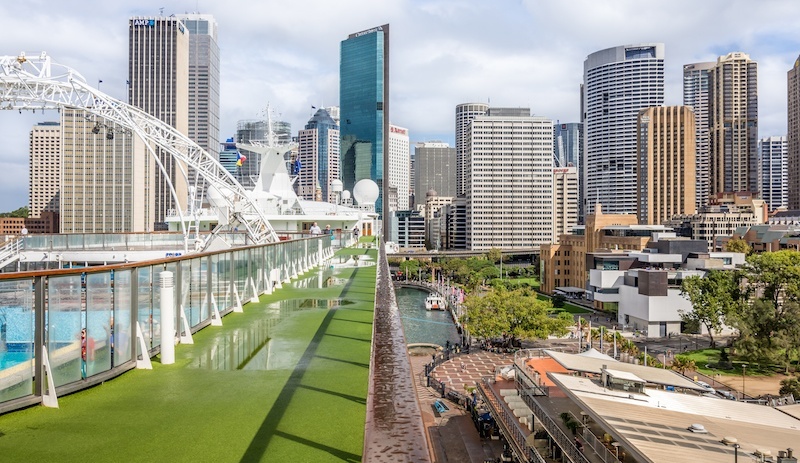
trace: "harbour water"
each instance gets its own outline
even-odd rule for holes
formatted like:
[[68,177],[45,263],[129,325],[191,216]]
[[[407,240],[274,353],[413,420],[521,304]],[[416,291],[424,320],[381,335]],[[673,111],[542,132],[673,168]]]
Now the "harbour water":
[[410,288],[396,288],[396,297],[399,310],[407,343],[433,343],[444,346],[448,340],[452,344],[460,342],[460,338],[450,313],[445,311],[432,311],[426,310],[424,302],[428,294],[426,291]]

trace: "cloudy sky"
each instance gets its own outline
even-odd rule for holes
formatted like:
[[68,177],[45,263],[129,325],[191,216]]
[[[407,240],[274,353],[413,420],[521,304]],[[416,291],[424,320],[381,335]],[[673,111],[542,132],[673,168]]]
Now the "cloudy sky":
[[[133,16],[154,16],[197,12],[214,14],[218,22],[221,57],[221,139],[234,135],[237,120],[258,118],[268,103],[298,131],[311,115],[311,106],[338,105],[338,71],[340,42],[350,33],[387,23],[391,23],[391,122],[410,129],[411,141],[442,140],[454,143],[454,106],[466,102],[489,102],[495,106],[527,106],[536,114],[565,122],[577,121],[584,59],[592,52],[614,46],[645,42],[664,42],[666,53],[666,104],[682,103],[682,64],[712,60],[731,51],[744,51],[758,62],[760,137],[786,134],[786,74],[800,52],[800,38],[796,22],[800,14],[800,2],[790,0],[667,0],[647,2],[623,0],[542,1],[538,0],[267,0],[185,1],[11,0],[0,3],[1,55],[15,55],[24,50],[33,55],[45,50],[55,61],[78,70],[91,83],[102,79],[101,90],[124,101],[128,53],[128,19]],[[28,137],[32,124],[57,118],[57,114],[22,114],[2,111],[0,121],[0,212],[28,204]]]

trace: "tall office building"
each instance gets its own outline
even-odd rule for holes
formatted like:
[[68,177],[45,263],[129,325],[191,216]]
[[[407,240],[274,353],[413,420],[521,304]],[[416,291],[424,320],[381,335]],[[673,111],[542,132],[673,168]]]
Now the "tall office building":
[[576,167],[571,166],[569,167],[555,167],[553,170],[553,192],[554,242],[558,242],[560,235],[567,234],[571,234],[578,223],[579,171]]
[[43,122],[32,127],[29,140],[29,218],[40,218],[43,212],[59,212],[61,184],[61,148],[62,130],[59,122]]
[[[576,168],[579,176],[582,171],[583,160],[584,156],[584,132],[582,123],[561,123],[557,122],[554,127],[554,156],[556,165],[563,168],[573,166]],[[583,220],[583,210],[584,182],[578,181],[578,220],[581,224]]]
[[410,177],[409,173],[410,155],[410,147],[408,129],[390,124],[389,139],[389,154],[388,173],[389,185],[391,189],[396,190],[397,200],[396,205],[392,204],[392,206],[397,208],[393,210],[410,210]]
[[582,102],[585,111],[582,115],[585,133],[585,146],[584,181],[585,185],[584,210],[587,215],[593,213],[595,204],[601,203],[603,211],[612,214],[634,214],[637,208],[636,147],[637,118],[639,110],[664,104],[664,45],[660,43],[645,43],[610,48],[590,54],[584,62],[584,80]]
[[691,108],[684,106],[669,106],[648,108],[640,111],[638,119],[637,147],[638,155],[638,190],[637,213],[640,224],[659,225],[677,215],[695,213],[695,169],[695,119]]
[[443,142],[422,142],[415,145],[414,164],[414,196],[417,202],[424,203],[428,190],[435,190],[441,197],[456,197],[456,149]]
[[477,250],[500,248],[528,247],[554,241],[553,190],[553,122],[545,118],[531,116],[528,108],[490,108],[486,116],[475,117],[470,124],[467,132],[466,173],[467,227],[466,244],[468,249]]
[[347,39],[341,42],[340,73],[340,122],[342,162],[341,166],[344,189],[352,191],[356,182],[363,179],[370,179],[376,182],[380,189],[380,195],[375,206],[379,215],[383,210],[383,200],[389,193],[389,181],[384,182],[389,161],[389,24],[348,35]]
[[[189,35],[182,21],[175,17],[158,17],[154,18],[134,17],[129,20],[129,102],[188,136],[189,132]],[[164,167],[166,175],[157,166],[154,170],[154,178],[146,179],[146,194],[155,196],[154,215],[147,211],[144,215],[154,217],[153,230],[167,230],[165,218],[171,210],[175,210],[179,207],[185,211],[187,207],[188,183],[184,175],[187,166],[178,166],[179,162],[166,152],[154,146],[155,153]],[[145,172],[149,172],[155,160],[150,155],[143,159]],[[173,184],[176,194],[172,194],[169,183]]]
[[787,73],[787,122],[788,127],[787,138],[788,160],[788,208],[791,210],[800,210],[800,57],[798,57],[795,62],[793,67]]
[[780,207],[788,207],[789,188],[788,181],[788,149],[787,138],[783,136],[773,136],[760,139],[758,148],[759,156],[759,178],[761,197],[767,204],[769,211],[773,211]]
[[61,115],[63,136],[62,147],[62,171],[60,229],[62,233],[119,233],[144,232],[152,229],[155,218],[155,196],[149,193],[148,182],[152,182],[157,168],[145,146],[137,136],[130,131],[108,120],[90,115],[83,110],[72,108],[62,108]]
[[299,172],[297,181],[298,195],[307,200],[315,200],[318,188],[321,192],[321,200],[333,203],[335,199],[331,188],[333,180],[339,180],[339,149],[340,135],[338,127],[326,109],[319,109],[299,133],[298,155],[302,167]]
[[467,168],[467,132],[472,119],[478,116],[486,115],[489,108],[489,104],[477,103],[464,103],[456,106],[455,113],[455,132],[456,154],[456,191],[457,195],[466,195],[466,188],[465,184]]
[[710,148],[709,115],[710,73],[716,63],[711,61],[683,65],[683,105],[691,107],[694,113],[695,121],[696,180],[695,189],[696,198],[694,207],[699,210],[708,204],[710,193]]
[[206,14],[186,14],[177,16],[184,24],[189,33],[189,57],[188,136],[211,155],[216,155],[219,148],[220,78],[220,55],[217,35],[218,29],[216,21],[212,15]]
[[709,109],[710,143],[710,195],[726,192],[759,192],[757,159],[758,111],[757,65],[747,54],[738,51],[719,57],[710,74],[711,78]]
[[[235,142],[240,143],[249,143],[253,142],[268,143],[269,122],[265,120],[240,120],[237,124],[237,129],[235,137]],[[258,154],[245,150],[238,151],[247,158],[241,166],[237,167],[234,177],[246,188],[253,188],[260,172],[261,163],[261,159]],[[292,142],[291,123],[283,121],[273,121],[272,128],[274,142],[279,143],[287,143]]]

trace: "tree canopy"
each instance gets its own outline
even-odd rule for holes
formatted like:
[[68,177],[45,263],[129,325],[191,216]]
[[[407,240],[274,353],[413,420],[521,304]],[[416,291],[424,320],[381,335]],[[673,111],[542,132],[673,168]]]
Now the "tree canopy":
[[16,218],[28,218],[29,214],[29,210],[28,207],[23,206],[11,212],[0,213],[0,217],[5,218],[13,217]]
[[551,335],[565,336],[568,332],[568,328],[573,324],[573,318],[571,314],[563,312],[556,316],[552,316],[552,306],[549,300],[539,300],[533,291],[526,289],[520,289],[509,291],[502,287],[494,288],[483,294],[478,294],[470,296],[465,300],[466,314],[462,319],[472,336],[483,339],[488,339],[504,336],[519,340],[544,339]]
[[736,252],[743,253],[746,255],[752,254],[752,249],[750,245],[744,240],[740,238],[731,239],[726,243],[724,248],[726,252]]
[[706,327],[711,340],[711,347],[715,346],[714,334],[721,331],[730,312],[736,308],[738,290],[737,285],[738,281],[735,272],[723,270],[711,270],[704,277],[694,276],[684,279],[681,286],[681,293],[691,301],[692,310],[679,312],[681,317],[687,324],[695,323]]

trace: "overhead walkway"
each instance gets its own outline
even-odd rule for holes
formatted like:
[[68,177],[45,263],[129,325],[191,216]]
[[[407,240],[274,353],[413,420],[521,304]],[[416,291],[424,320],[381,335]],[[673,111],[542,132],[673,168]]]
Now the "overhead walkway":
[[[34,407],[0,416],[0,453],[5,461],[213,461],[358,461],[362,459],[375,300],[376,266],[362,266],[377,257],[375,249],[344,249],[333,258],[333,266],[307,272],[275,291],[243,306],[243,313],[230,313],[223,318],[223,326],[209,326],[193,334],[194,344],[176,345],[176,363],[162,366],[157,355],[153,360],[153,370],[133,370],[93,388],[59,398],[59,409]],[[357,267],[338,266],[347,253],[363,255]]]

